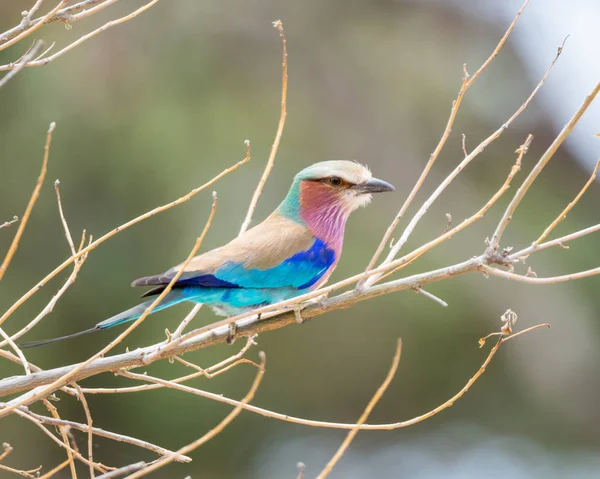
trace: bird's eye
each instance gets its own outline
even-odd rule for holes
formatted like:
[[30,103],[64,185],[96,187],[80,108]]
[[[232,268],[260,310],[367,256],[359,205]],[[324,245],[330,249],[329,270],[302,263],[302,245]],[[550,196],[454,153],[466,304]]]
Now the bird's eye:
[[329,179],[329,183],[333,186],[339,186],[342,182],[342,180],[338,177],[334,176],[330,178]]

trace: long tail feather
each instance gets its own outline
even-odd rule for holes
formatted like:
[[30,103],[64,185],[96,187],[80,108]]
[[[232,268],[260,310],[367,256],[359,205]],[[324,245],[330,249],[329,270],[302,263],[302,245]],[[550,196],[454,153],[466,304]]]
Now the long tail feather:
[[[150,299],[97,324],[92,328],[67,335],[51,339],[36,341],[21,343],[20,348],[28,348],[40,346],[76,337],[93,332],[106,329],[138,319],[144,312],[154,301],[154,299]],[[179,291],[172,291],[152,310],[151,314],[172,306],[188,299],[188,298]]]
[[26,342],[22,343],[19,347],[22,349],[35,347],[44,345],[76,337],[93,332],[99,330],[98,326],[89,329],[63,336],[45,340]]

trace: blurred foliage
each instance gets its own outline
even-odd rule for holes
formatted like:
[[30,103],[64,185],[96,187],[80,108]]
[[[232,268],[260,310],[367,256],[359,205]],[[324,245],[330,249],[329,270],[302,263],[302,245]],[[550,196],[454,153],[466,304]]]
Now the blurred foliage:
[[[0,222],[22,214],[39,171],[47,125],[56,120],[47,181],[18,251],[0,289],[0,308],[4,310],[69,254],[58,216],[52,182],[60,177],[64,209],[75,238],[83,227],[96,237],[135,216],[186,193],[245,155],[244,139],[252,140],[252,161],[214,186],[221,200],[203,250],[221,245],[236,235],[271,146],[280,110],[280,40],[270,21],[282,18],[289,46],[288,119],[276,165],[258,205],[254,223],[265,217],[283,197],[295,172],[316,161],[339,158],[357,159],[397,187],[396,195],[376,199],[368,209],[356,213],[348,224],[344,254],[332,281],[362,270],[440,137],[461,80],[464,61],[472,71],[487,57],[506,28],[505,21],[490,24],[468,21],[452,3],[353,0],[293,2],[224,0],[219,2],[163,2],[129,23],[106,32],[47,66],[25,70],[0,91]],[[398,335],[405,341],[398,375],[369,422],[391,422],[421,414],[452,396],[478,368],[486,353],[477,347],[478,338],[500,327],[499,317],[508,307],[520,313],[517,328],[549,321],[553,326],[505,345],[484,376],[460,402],[440,415],[409,430],[361,433],[331,477],[398,477],[402,470],[412,478],[410,458],[422,458],[424,477],[446,477],[458,466],[461,477],[481,477],[480,463],[463,454],[479,445],[478,458],[504,453],[512,464],[576,464],[584,473],[592,460],[585,453],[600,448],[599,278],[552,286],[528,286],[470,275],[427,287],[451,305],[445,309],[412,291],[381,297],[303,324],[264,334],[257,341],[267,355],[267,375],[253,403],[292,415],[332,421],[354,422],[386,373]],[[138,293],[127,286],[133,278],[165,270],[186,257],[210,210],[210,190],[119,235],[91,254],[76,283],[28,340],[60,335],[87,327],[135,303]],[[191,465],[173,465],[151,477],[295,477],[295,462],[307,463],[307,477],[313,477],[336,450],[344,433],[281,423],[244,412],[218,437],[194,453]],[[230,407],[173,391],[159,390],[129,395],[87,397],[96,426],[136,436],[175,450],[203,434],[226,415]],[[406,248],[414,247],[445,229],[447,212],[458,222],[478,209],[502,183],[514,160],[514,151],[531,131],[535,137],[519,181],[556,134],[536,103],[467,169],[421,222]],[[533,87],[510,43],[468,94],[445,150],[414,206],[462,159],[461,132],[471,149],[513,113]],[[522,204],[506,235],[505,245],[525,246],[535,239],[588,178],[562,148]],[[29,467],[58,464],[65,454],[28,423],[13,417],[2,420],[0,439],[15,447],[10,463]],[[407,268],[407,273],[450,264],[481,253],[510,193],[483,220]],[[530,258],[531,267],[542,276],[596,267],[598,238],[594,237]],[[117,334],[109,331],[30,351],[29,358],[44,369],[83,360]],[[149,318],[126,342],[129,349],[162,340],[165,328],[173,330],[189,306],[181,306]],[[66,31],[59,23],[42,30],[42,36],[66,42],[141,2],[122,2]],[[244,396],[254,372],[243,366],[214,380],[195,380],[191,384],[237,398]],[[566,233],[598,222],[599,188],[595,184],[555,234]],[[94,458],[111,465],[153,458],[150,453],[97,438]],[[60,285],[56,279],[21,308],[7,325],[12,334],[42,308]],[[232,347],[221,346],[188,354],[189,359],[207,367],[241,347],[241,340]],[[23,7],[0,0],[0,31],[18,22]],[[67,397],[57,404],[63,417],[84,420],[80,405]],[[166,361],[148,368],[153,374],[174,377],[185,370]],[[123,384],[124,379],[105,375],[84,382],[89,385]],[[26,44],[0,52],[1,63],[13,61]],[[6,251],[15,229],[0,231],[0,251]],[[0,377],[21,373],[20,368],[1,362]],[[210,310],[200,311],[195,326],[215,320]],[[550,468],[547,476],[565,477],[564,470]],[[539,53],[552,59],[554,44]],[[86,435],[75,433],[84,451]],[[497,444],[486,452],[483,444]]]

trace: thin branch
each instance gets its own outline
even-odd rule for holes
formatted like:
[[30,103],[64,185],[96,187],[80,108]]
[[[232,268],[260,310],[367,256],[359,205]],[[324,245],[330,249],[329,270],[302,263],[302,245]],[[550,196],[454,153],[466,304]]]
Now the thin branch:
[[4,87],[11,79],[15,76],[31,61],[32,61],[37,54],[43,44],[43,41],[36,41],[30,50],[15,64],[15,68],[5,75],[0,81],[0,88]]
[[213,201],[211,211],[206,224],[202,232],[181,268],[174,276],[165,288],[148,307],[140,317],[116,338],[98,352],[50,385],[37,391],[30,392],[12,401],[3,408],[0,409],[0,417],[4,417],[16,408],[30,403],[46,396],[54,390],[63,386],[72,381],[77,373],[95,360],[103,356],[121,342],[132,331],[140,325],[157,305],[161,302],[168,293],[184,271],[187,265],[195,255],[202,243],[204,238],[210,227],[216,210],[217,200],[216,192],[213,192]]
[[6,458],[13,450],[12,446],[11,445],[7,443],[3,443],[3,448],[4,450],[2,454],[0,454],[0,462]]
[[80,387],[77,383],[74,383],[73,386],[76,390],[78,394],[78,398],[82,405],[85,414],[88,427],[88,459],[90,462],[89,466],[90,478],[94,479],[95,475],[93,465],[93,421],[89,407],[85,396]]
[[128,473],[138,471],[146,467],[148,465],[144,462],[137,462],[112,471],[97,477],[96,479],[110,479],[118,477]]
[[[550,72],[563,51],[561,46],[547,69],[529,96],[506,122],[477,146],[469,155],[462,160],[459,164],[435,190],[425,202],[411,220],[398,241],[393,247],[382,264],[386,264],[392,262],[400,250],[408,240],[417,224],[441,194],[468,164],[473,160],[490,144],[500,137],[503,133],[514,121],[529,105],[539,90],[545,82]],[[366,288],[376,283],[380,276],[376,274],[371,276],[368,280],[363,283]]]
[[39,477],[38,479],[49,479],[56,474],[69,465],[72,462],[68,459],[62,463],[57,466],[44,475]]
[[415,287],[414,290],[418,293],[430,299],[439,304],[443,307],[447,307],[448,303],[440,298],[427,291],[426,291],[420,287]]
[[7,228],[11,225],[17,222],[18,222],[19,218],[15,215],[12,220],[4,222],[5,223],[0,224],[0,229]]
[[27,207],[19,225],[19,227],[11,245],[0,267],[0,280],[2,279],[18,247],[20,239],[26,226],[32,210],[37,200],[46,174],[49,154],[49,150],[53,132],[55,127],[55,123],[51,122],[47,133],[42,166],[41,171]]
[[58,207],[60,219],[64,230],[66,239],[71,251],[72,255],[76,255],[76,250],[73,241],[63,210],[60,194],[60,190],[59,186],[61,182],[57,179],[54,184]]
[[13,350],[19,358],[21,363],[24,368],[26,375],[30,375],[31,371],[30,366],[22,351],[14,342],[8,334],[0,326],[0,335],[4,338],[3,342],[8,343]]
[[[53,311],[54,307],[70,286],[74,283],[83,264],[87,258],[87,254],[79,258],[75,263],[73,270],[63,285],[44,308],[36,317],[20,330],[12,335],[11,338],[14,341],[18,339],[24,335],[39,323],[42,319]],[[0,342],[0,348],[6,345],[7,341]],[[80,251],[83,245],[83,243],[79,249]]]
[[592,173],[590,177],[586,183],[577,195],[565,208],[559,215],[546,229],[542,234],[533,244],[538,245],[548,236],[557,225],[565,219],[567,215],[570,211],[579,201],[583,195],[596,178],[598,170],[600,166],[600,160],[598,160]]
[[[281,113],[277,131],[265,169],[261,177],[254,193],[245,219],[240,230],[240,234],[246,231],[251,222],[253,213],[268,177],[273,167],[277,151],[280,143],[287,114],[286,109],[287,87],[288,82],[287,53],[286,41],[281,20],[273,21],[273,26],[278,29],[282,42],[283,57],[282,66],[282,82],[281,105]],[[249,143],[248,145],[248,156],[249,154]]]
[[[59,425],[58,429],[62,439],[62,442],[57,440],[59,444],[63,445],[66,450],[71,472],[72,479],[77,479],[76,467],[74,462],[75,454],[78,454],[79,452],[74,441],[73,442],[74,448],[69,447],[69,440],[68,436],[69,432],[65,427]],[[43,397],[42,401],[45,406],[53,417],[54,419],[59,420],[61,419],[57,409],[48,399],[44,398]],[[93,463],[90,463],[90,467],[93,467]],[[40,423],[40,427],[44,428],[43,427]],[[52,435],[53,439],[55,437]]]
[[[108,22],[102,26],[84,35],[77,40],[68,45],[52,55],[48,57],[42,58],[28,63],[25,67],[34,67],[48,64],[69,51],[80,45],[89,39],[106,30],[114,26],[128,21],[136,17],[156,4],[160,0],[152,0],[130,14]],[[20,35],[0,46],[0,50],[14,43],[22,36]],[[13,69],[16,66],[13,63],[0,66],[0,71]],[[40,22],[31,28],[36,29],[42,26],[44,22]],[[29,35],[32,29],[30,29],[22,33]],[[62,0],[61,6],[67,1]],[[49,13],[57,13],[55,11]]]
[[[451,406],[467,392],[486,369],[500,346],[507,338],[504,334],[492,349],[483,364],[476,373],[459,392],[441,405],[422,415],[406,421],[382,424],[365,424],[359,425],[358,430],[392,430],[411,426],[437,414]],[[353,430],[358,424],[317,421],[295,417],[255,406],[246,403],[244,409],[266,417],[283,421],[307,426],[324,428]],[[186,386],[175,384],[169,381],[143,374],[136,374],[129,371],[120,371],[119,374],[132,379],[159,383],[167,387],[189,393],[234,406],[239,406],[242,402],[213,393]],[[549,327],[549,324],[539,324],[521,332],[525,333],[541,327]],[[517,332],[514,336],[521,334]]]
[[516,209],[535,180],[571,132],[600,90],[600,81],[585,99],[580,107],[545,152],[515,194],[512,200],[508,206],[491,239],[489,249],[495,252],[499,247],[500,241],[503,233],[511,220]]
[[[81,453],[59,439],[53,434],[38,420],[29,413],[25,413],[21,409],[16,410],[16,414],[28,420],[33,423],[46,435],[62,448],[65,448],[69,456],[70,465],[74,464],[73,463],[72,459],[76,459],[87,465],[89,462]],[[93,463],[96,470],[104,474],[109,468],[98,463]],[[59,427],[60,432],[64,430]]]
[[[498,54],[507,40],[528,3],[529,0],[526,0],[503,36],[490,56],[481,66],[473,76],[469,77],[466,68],[461,88],[455,101],[453,102],[450,116],[443,134],[438,144],[431,155],[422,173],[393,221],[387,230],[366,269],[367,271],[373,268],[402,218],[420,189],[433,165],[441,152],[450,134],[457,114],[464,96],[467,90]],[[463,149],[465,149],[465,140],[463,134]],[[465,157],[468,156],[465,150]]]
[[235,170],[248,160],[245,159],[226,169],[201,186],[174,201],[156,208],[141,215],[115,228],[96,240],[80,251],[63,262],[25,294],[4,313],[0,318],[0,325],[32,296],[51,280],[72,263],[80,257],[96,248],[105,241],[122,231],[157,214],[187,201],[197,194],[213,184],[229,173]]
[[584,229],[538,245],[533,245],[511,254],[508,258],[513,261],[516,261],[526,257],[535,252],[556,246],[560,246],[567,248],[564,244],[575,239],[600,231],[600,224],[597,224]]
[[194,318],[202,307],[202,303],[196,303],[190,312],[179,325],[173,334],[173,337],[176,338],[180,337],[183,331],[187,326]]
[[484,273],[510,280],[533,284],[552,284],[576,280],[597,275],[600,275],[600,267],[598,267],[583,271],[564,275],[542,278],[537,277],[520,275],[486,265],[482,265],[480,268]]
[[[133,445],[156,453],[162,456],[169,457],[173,457],[176,461],[185,462],[190,462],[191,458],[145,441],[139,439],[105,430],[97,427],[92,427],[92,433],[98,436],[104,437],[108,439]],[[77,429],[89,434],[90,429],[89,425],[67,420],[53,418],[37,414],[24,407],[18,409],[27,414],[41,423],[61,427],[67,427]]]
[[346,451],[352,441],[357,434],[360,426],[366,422],[375,405],[377,404],[389,386],[397,370],[400,360],[402,348],[402,342],[400,337],[397,342],[396,351],[394,355],[390,369],[384,381],[372,397],[364,411],[358,420],[355,427],[350,431],[340,446],[335,454],[322,471],[317,477],[317,479],[325,479]]
[[[44,24],[46,20],[53,16],[69,1],[67,0],[61,0],[54,8],[43,17],[41,21],[29,27],[25,30],[11,39],[4,42],[0,44],[0,51],[1,51],[16,43],[20,41],[24,38],[30,35],[40,28]],[[32,65],[30,62],[28,66]],[[11,67],[15,68],[16,66]]]
[[42,466],[38,466],[37,468],[31,470],[25,471],[27,470],[21,470],[17,469],[1,464],[0,465],[0,470],[4,470],[8,472],[12,473],[25,477],[33,479],[37,479],[37,473],[41,470]]
[[[240,364],[247,363],[256,366],[256,364],[252,361],[241,358],[252,345],[256,345],[255,341],[256,335],[249,337],[245,346],[239,352],[220,362],[210,367],[203,369],[196,365],[192,366],[198,369],[196,373],[191,374],[171,380],[174,383],[180,383],[203,376],[209,379],[222,373]],[[105,394],[128,393],[138,392],[161,388],[165,386],[158,384],[147,384],[139,386],[115,388],[81,388],[85,393],[92,394]],[[188,365],[192,364],[185,361],[178,356],[174,356],[175,359]]]
[[[197,440],[178,450],[178,454],[187,454],[213,438],[217,435],[240,414],[242,410],[253,398],[259,386],[264,375],[265,370],[266,356],[264,352],[260,352],[259,355],[261,361],[257,374],[249,391],[246,395],[232,411],[214,428]],[[148,467],[129,476],[128,479],[136,479],[160,468],[173,461],[171,457],[158,461]]]
[[103,0],[85,0],[71,6],[64,8],[51,17],[47,18],[45,16],[36,18],[28,23],[22,21],[20,24],[5,32],[0,34],[0,45],[13,38],[33,25],[36,25],[41,22],[48,24],[57,21],[64,21],[68,16],[70,23],[73,16],[70,13],[101,2]]

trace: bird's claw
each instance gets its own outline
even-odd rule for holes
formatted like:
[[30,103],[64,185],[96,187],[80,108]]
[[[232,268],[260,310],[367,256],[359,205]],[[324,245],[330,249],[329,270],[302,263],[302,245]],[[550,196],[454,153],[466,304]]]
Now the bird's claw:
[[234,342],[236,338],[237,329],[237,325],[234,321],[234,323],[229,324],[229,330],[228,334],[226,338],[226,341],[228,345],[232,345]]

